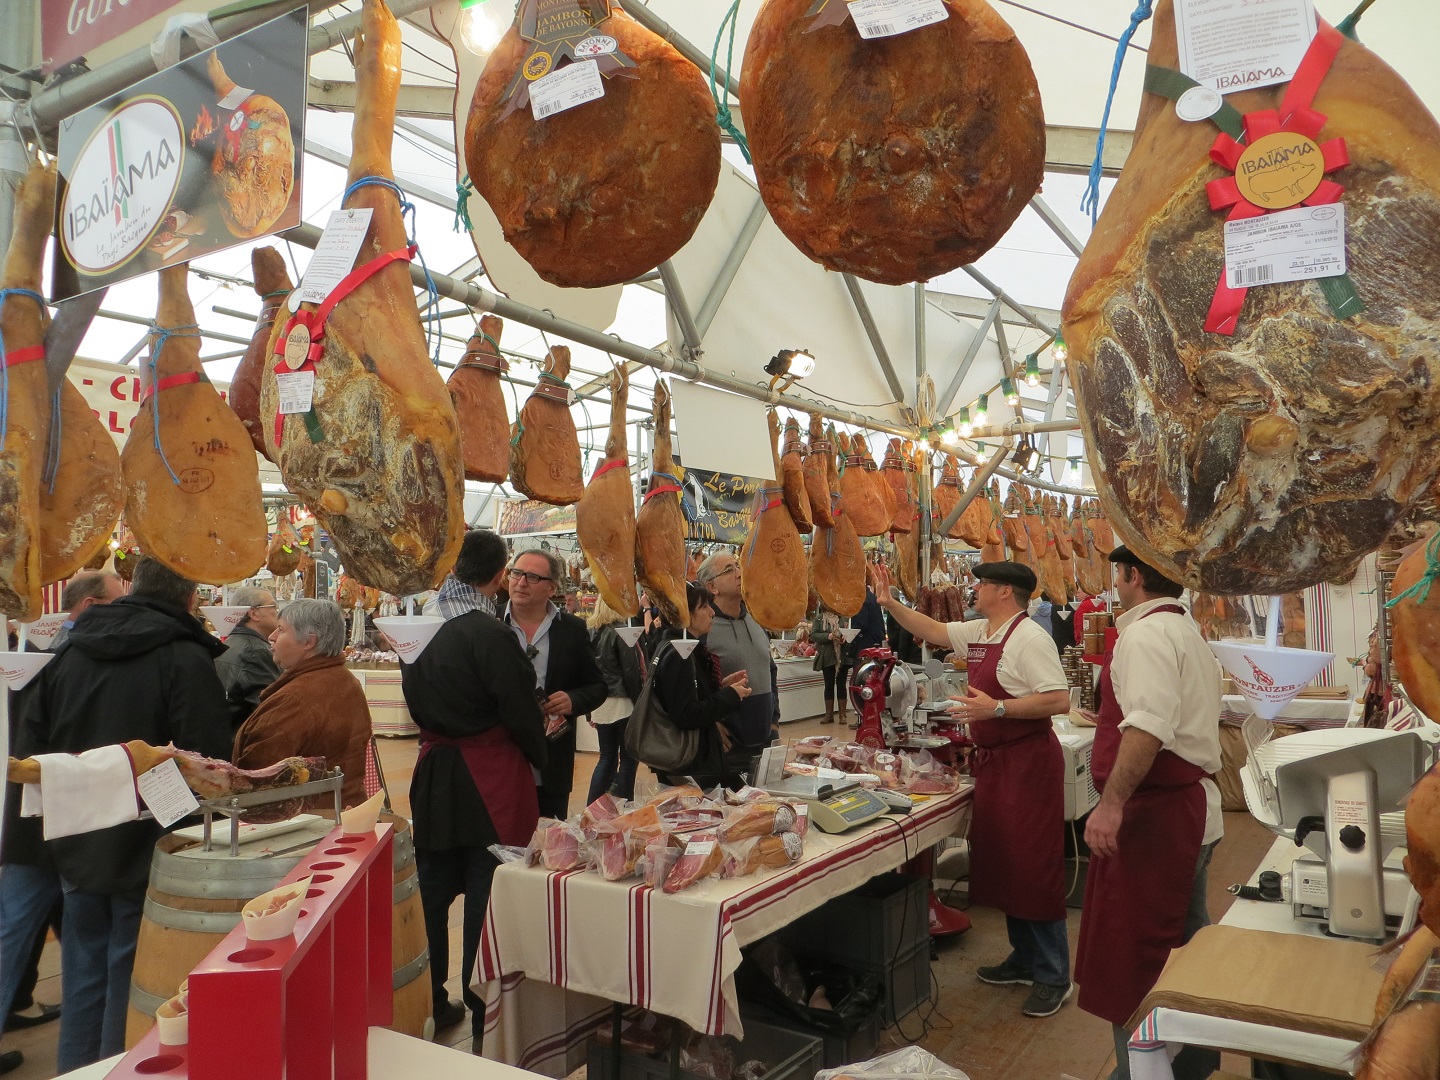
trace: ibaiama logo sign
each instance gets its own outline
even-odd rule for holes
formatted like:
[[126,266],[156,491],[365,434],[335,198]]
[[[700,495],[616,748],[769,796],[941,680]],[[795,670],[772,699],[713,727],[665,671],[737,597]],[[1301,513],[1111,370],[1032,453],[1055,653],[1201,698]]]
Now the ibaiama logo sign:
[[119,268],[140,252],[162,225],[180,182],[185,143],[181,120],[173,105],[163,98],[151,96],[132,99],[109,115],[81,149],[70,172],[61,213],[61,244],[67,260],[82,273],[97,275]]

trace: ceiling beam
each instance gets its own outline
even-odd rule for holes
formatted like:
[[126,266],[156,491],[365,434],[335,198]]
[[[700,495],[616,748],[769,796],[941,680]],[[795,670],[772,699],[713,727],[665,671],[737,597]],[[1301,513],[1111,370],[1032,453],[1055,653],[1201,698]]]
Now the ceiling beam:
[[[1090,169],[1098,136],[1098,128],[1046,125],[1046,170],[1055,172],[1087,174]],[[1133,131],[1117,130],[1112,127],[1107,130],[1102,165],[1104,175],[1115,177],[1124,165],[1132,148],[1134,136]]]
[[[398,116],[453,121],[455,92],[454,87],[402,84],[399,89],[397,112]],[[356,83],[352,81],[325,80],[312,77],[308,79],[307,104],[311,107],[327,111],[353,111],[356,103]]]
[[[927,295],[931,302],[950,314],[962,318],[974,320],[986,320],[991,306],[989,299],[928,289]],[[1059,325],[1061,312],[1055,309],[1028,306],[1028,310],[1039,319],[1052,325]],[[1034,324],[1010,311],[1008,307],[1002,307],[1001,314],[996,318],[1009,326],[1034,328]]]

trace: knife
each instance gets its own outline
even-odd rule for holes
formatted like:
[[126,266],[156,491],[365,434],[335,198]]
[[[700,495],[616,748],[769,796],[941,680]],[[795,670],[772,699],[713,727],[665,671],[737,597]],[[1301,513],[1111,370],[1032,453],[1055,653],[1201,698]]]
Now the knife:
[[55,313],[45,335],[45,349],[48,392],[52,395],[58,390],[85,334],[88,330],[108,291],[104,288],[62,301],[55,306]]

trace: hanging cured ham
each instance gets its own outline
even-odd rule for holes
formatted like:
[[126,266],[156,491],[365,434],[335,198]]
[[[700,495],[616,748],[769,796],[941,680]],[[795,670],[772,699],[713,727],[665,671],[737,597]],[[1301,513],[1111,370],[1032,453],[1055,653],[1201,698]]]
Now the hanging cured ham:
[[913,467],[911,460],[913,444],[903,444],[899,438],[891,438],[880,471],[881,480],[888,490],[892,509],[889,531],[893,533],[909,533],[913,527],[916,513],[914,501],[910,493],[910,471]]
[[159,270],[159,299],[142,400],[121,455],[126,494],[125,519],[142,550],[182,576],[196,582],[223,585],[252,576],[265,562],[267,531],[256,458],[246,428],[221,398],[202,370],[195,312],[187,290],[188,269],[184,264]]
[[[303,500],[332,540],[346,571],[365,584],[400,597],[436,586],[453,565],[465,530],[462,463],[455,413],[442,380],[428,356],[408,267],[404,260],[410,244],[393,184],[391,156],[400,73],[400,28],[382,0],[365,0],[355,56],[357,98],[345,208],[367,208],[374,212],[355,267],[370,274],[346,294],[332,293],[321,308],[305,302],[289,319],[277,320],[262,390],[261,413],[268,448],[289,489]],[[308,325],[313,343],[305,353],[291,347],[302,370],[314,371],[313,404],[308,414],[279,415],[277,368],[288,370],[286,342],[300,338]]]
[[[1100,498],[1115,527],[1138,556],[1189,587],[1224,594],[1279,594],[1344,575],[1383,541],[1399,517],[1425,495],[1440,472],[1440,353],[1417,344],[1440,336],[1440,283],[1433,237],[1440,233],[1440,126],[1399,76],[1365,47],[1324,25],[1309,52],[1319,78],[1231,94],[1225,102],[1247,118],[1253,155],[1210,122],[1185,123],[1168,100],[1152,93],[1143,98],[1133,152],[1069,283],[1063,322],[1071,377]],[[1302,199],[1310,206],[1343,206],[1348,277],[1234,289],[1222,280],[1225,213],[1256,216]],[[1173,3],[1158,4],[1149,61],[1162,69],[1177,66]]]
[[664,381],[657,381],[653,403],[654,441],[651,476],[636,521],[635,553],[637,578],[670,626],[689,627],[689,612],[685,588],[686,578],[685,520],[681,505],[681,490],[672,453],[670,392]]
[[631,481],[626,430],[628,395],[628,374],[624,365],[616,367],[611,383],[610,426],[603,461],[597,466],[576,508],[577,538],[601,599],[615,612],[627,619],[639,612],[636,576],[636,546],[637,536],[634,490]]
[[841,491],[834,439],[820,440],[815,439],[816,421],[812,420],[811,456],[823,455],[835,527],[819,526],[812,547],[812,566],[815,591],[827,608],[844,617],[857,615],[864,603],[866,589],[865,557],[862,544],[846,511]]
[[1097,500],[1090,500],[1087,504],[1087,517],[1094,546],[1102,556],[1107,556],[1113,550],[1116,545],[1114,534],[1104,510]]
[[[1418,545],[1398,564],[1391,588],[1391,598],[1412,593],[1394,604],[1389,613],[1392,636],[1392,662],[1394,670],[1412,703],[1427,717],[1440,716],[1440,588],[1420,585],[1428,568],[1427,550],[1433,550],[1440,540],[1433,540]],[[1420,591],[1411,592],[1418,585]]]
[[566,381],[570,368],[570,349],[564,346],[550,347],[538,385],[522,407],[516,423],[511,429],[510,478],[515,487],[530,498],[553,505],[564,506],[578,502],[584,490],[583,467],[578,435],[570,410],[570,389]]
[[814,523],[804,470],[803,447],[798,421],[793,416],[786,421],[784,429],[784,451],[780,461],[781,467],[782,493],[786,508],[800,533],[808,534],[813,531]]
[[260,396],[272,332],[278,311],[294,287],[283,258],[275,247],[256,247],[251,254],[253,284],[263,304],[250,343],[233,376],[226,400],[245,426],[257,451],[269,458],[260,411]]
[[[506,239],[545,280],[562,287],[613,286],[650,271],[676,253],[691,238],[715,192],[720,168],[720,134],[705,77],[670,44],[643,27],[606,0],[556,3],[552,0],[526,0],[513,25],[491,55],[476,87],[465,131],[465,155],[470,178],[500,222]],[[531,103],[517,106],[519,95],[532,89],[520,72],[546,67],[569,46],[533,43],[520,36],[538,14],[552,24],[599,22],[588,41],[608,40],[613,50],[597,58],[603,67],[628,60],[634,63],[603,79],[604,97],[537,120]]]
[[826,267],[890,285],[929,279],[977,259],[998,241],[1041,185],[1044,160],[1044,124],[1038,87],[1027,56],[1013,31],[984,0],[944,0],[946,20],[893,36],[862,39],[842,0],[829,0],[812,19],[813,0],[766,0],[750,31],[739,89],[747,136],[761,195],[776,224],[801,251]]
[[831,483],[829,470],[834,466],[834,445],[825,438],[821,416],[813,413],[810,418],[807,452],[803,464],[804,480],[813,522],[818,527],[833,528],[835,523],[831,510]]
[[880,536],[889,528],[893,513],[885,497],[888,493],[877,474],[874,461],[870,459],[864,438],[858,434],[850,437],[848,441],[841,434],[837,451],[846,453],[846,468],[840,477],[843,504],[859,537]]
[[508,475],[510,450],[508,416],[500,378],[508,369],[508,364],[498,350],[504,322],[497,316],[487,314],[482,316],[462,358],[446,383],[457,417],[466,480],[502,484]]
[[1094,556],[1090,541],[1085,517],[1079,500],[1077,500],[1070,523],[1072,542],[1072,557],[1075,569],[1078,590],[1088,596],[1098,595],[1103,590],[1103,585],[1095,569]]
[[[251,93],[234,111],[218,139],[210,167],[218,203],[226,227],[236,238],[251,238],[261,235],[272,227],[290,203],[294,190],[295,149],[287,113],[278,102],[262,93]],[[217,51],[209,54],[208,71],[218,99],[222,101],[237,91],[235,82],[226,75]]]
[[1025,524],[1023,506],[1020,496],[1020,488],[1018,484],[1012,484],[1003,504],[1002,526],[1005,545],[1010,553],[1010,559],[1027,565],[1033,570],[1037,568],[1032,557],[1031,544]]
[[761,627],[779,633],[793,629],[805,617],[809,588],[809,567],[806,551],[794,522],[784,507],[780,480],[783,470],[778,447],[780,428],[777,414],[773,410],[768,413],[775,482],[763,486],[757,495],[753,522],[739,556],[743,600],[748,612]]
[[276,530],[270,540],[266,556],[266,568],[277,577],[285,577],[296,572],[301,566],[302,557],[305,553],[287,511],[282,508],[278,513]]

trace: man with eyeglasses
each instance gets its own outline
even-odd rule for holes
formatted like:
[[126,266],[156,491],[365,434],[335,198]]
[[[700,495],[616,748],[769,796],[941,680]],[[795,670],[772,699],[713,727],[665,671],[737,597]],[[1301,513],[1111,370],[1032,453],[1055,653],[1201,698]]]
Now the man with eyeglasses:
[[589,633],[583,619],[560,609],[552,601],[563,567],[559,559],[544,549],[532,549],[515,556],[508,575],[509,603],[503,617],[534,667],[536,693],[546,720],[546,732],[549,739],[547,762],[538,779],[540,814],[562,820],[568,816],[569,795],[573,786],[576,743],[575,719],[589,714],[607,700],[608,690],[590,644]]
[[751,693],[741,704],[739,712],[731,717],[728,726],[738,746],[734,756],[746,758],[742,771],[749,769],[748,760],[768,745],[777,732],[780,713],[776,672],[768,635],[748,613],[743,601],[738,560],[732,552],[725,550],[708,556],[697,570],[697,582],[713,597],[714,619],[705,639],[706,648],[719,659],[722,675],[727,677],[741,670],[747,671]]
[[245,615],[226,640],[226,652],[216,659],[216,668],[225,689],[227,707],[230,711],[232,734],[248,719],[258,705],[261,692],[279,677],[280,670],[273,658],[269,640],[279,624],[277,603],[273,594],[267,590],[248,586],[233,590],[231,604],[248,608]]

